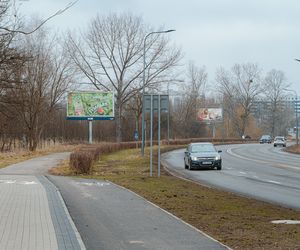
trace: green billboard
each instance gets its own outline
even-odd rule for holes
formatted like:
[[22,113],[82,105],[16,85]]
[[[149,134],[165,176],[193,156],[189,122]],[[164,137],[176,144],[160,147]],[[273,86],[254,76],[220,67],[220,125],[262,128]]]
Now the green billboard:
[[114,96],[113,92],[108,92],[93,91],[89,92],[68,92],[67,111],[67,119],[80,120],[86,120],[90,119],[101,120],[110,120],[114,119]]

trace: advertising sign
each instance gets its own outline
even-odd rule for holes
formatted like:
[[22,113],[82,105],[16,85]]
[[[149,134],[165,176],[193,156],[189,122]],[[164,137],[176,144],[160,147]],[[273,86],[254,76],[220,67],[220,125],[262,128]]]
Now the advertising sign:
[[220,108],[200,108],[197,114],[197,120],[201,122],[221,121],[222,121],[222,109]]
[[113,92],[108,92],[92,91],[90,92],[68,92],[67,113],[67,119],[74,120],[114,120],[114,96]]

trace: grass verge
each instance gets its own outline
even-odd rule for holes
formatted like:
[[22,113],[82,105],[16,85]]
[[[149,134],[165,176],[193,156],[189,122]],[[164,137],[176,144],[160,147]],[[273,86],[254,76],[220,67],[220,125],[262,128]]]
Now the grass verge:
[[288,152],[293,153],[300,154],[300,145],[293,145],[286,148],[287,153]]
[[[299,249],[300,243],[300,225],[272,224],[271,221],[276,220],[287,219],[300,220],[300,211],[293,210],[254,200],[238,196],[231,193],[210,188],[173,177],[162,169],[161,178],[149,177],[149,156],[141,157],[138,149],[129,149],[102,156],[101,160],[93,167],[92,175],[86,176],[80,176],[86,178],[103,179],[108,180],[125,187],[135,192],[201,230],[234,249]],[[55,170],[58,174],[62,168],[61,174],[73,175],[68,168],[68,164],[66,161],[63,166]],[[171,148],[166,147],[162,150],[168,150]],[[145,155],[149,155],[146,149]],[[154,176],[157,174],[154,169]],[[155,163],[153,168],[156,169]]]

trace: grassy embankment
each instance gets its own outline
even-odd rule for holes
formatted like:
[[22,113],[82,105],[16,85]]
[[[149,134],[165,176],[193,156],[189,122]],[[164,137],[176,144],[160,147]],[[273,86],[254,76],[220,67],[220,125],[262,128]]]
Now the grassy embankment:
[[[95,164],[91,173],[87,176],[80,176],[86,178],[103,179],[111,181],[127,188],[135,192],[201,230],[234,249],[300,249],[300,225],[273,224],[270,222],[274,220],[289,219],[300,220],[300,212],[266,203],[246,198],[227,192],[210,188],[203,186],[171,176],[167,172],[162,170],[161,178],[149,177],[149,153],[147,150],[144,158],[140,156],[140,151],[136,149],[128,149],[102,156],[100,161]],[[51,170],[53,173],[60,174],[73,175],[66,161],[62,167]],[[165,146],[163,150],[171,149]]]
[[293,153],[300,154],[300,145],[296,145],[296,144],[292,146],[286,148],[286,151]]

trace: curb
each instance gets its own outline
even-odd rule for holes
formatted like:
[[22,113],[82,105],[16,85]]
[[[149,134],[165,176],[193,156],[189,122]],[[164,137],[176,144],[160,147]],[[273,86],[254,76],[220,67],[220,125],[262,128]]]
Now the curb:
[[82,250],[86,250],[86,248],[80,234],[79,233],[68,210],[61,194],[59,190],[51,181],[48,177],[49,176],[44,176],[50,184],[54,187],[61,202],[61,204],[67,217],[70,224],[74,232],[79,245],[81,249]]

